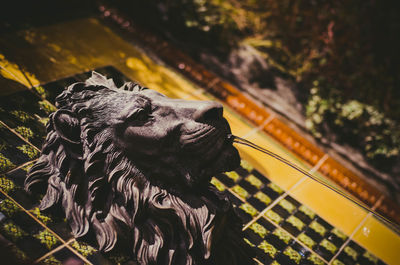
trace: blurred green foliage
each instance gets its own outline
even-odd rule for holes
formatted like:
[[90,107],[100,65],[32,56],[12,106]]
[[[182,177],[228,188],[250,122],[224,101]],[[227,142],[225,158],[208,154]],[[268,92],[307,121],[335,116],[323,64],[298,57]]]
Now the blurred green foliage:
[[345,1],[307,0],[294,1],[290,0],[184,0],[177,1],[161,0],[153,0],[143,4],[147,11],[146,15],[157,10],[153,15],[154,20],[161,22],[163,28],[168,27],[175,38],[211,49],[222,55],[239,44],[245,43],[256,48],[260,55],[273,67],[297,81],[306,111],[308,128],[318,137],[333,131],[338,135],[337,141],[347,143],[362,150],[368,159],[388,172],[399,152],[400,146],[400,52],[400,20],[398,4],[394,1],[358,0]]

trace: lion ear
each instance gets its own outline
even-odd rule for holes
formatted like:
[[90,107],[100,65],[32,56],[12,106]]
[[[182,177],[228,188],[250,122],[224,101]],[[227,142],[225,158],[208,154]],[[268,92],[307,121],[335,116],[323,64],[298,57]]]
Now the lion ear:
[[80,124],[78,119],[74,113],[68,110],[65,110],[61,109],[54,113],[52,117],[52,122],[55,130],[62,139],[70,143],[75,144],[79,144],[80,142]]
[[92,76],[84,82],[88,86],[100,86],[105,87],[111,89],[117,89],[116,85],[115,84],[112,79],[108,79],[104,76],[97,72],[93,71],[92,72]]

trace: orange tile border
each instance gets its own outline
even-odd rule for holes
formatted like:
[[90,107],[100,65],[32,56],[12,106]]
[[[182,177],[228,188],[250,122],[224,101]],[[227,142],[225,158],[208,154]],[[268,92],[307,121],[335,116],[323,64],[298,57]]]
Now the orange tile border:
[[[108,15],[104,17],[106,20],[119,25],[125,34],[129,34],[129,37],[151,49],[164,61],[172,67],[205,89],[210,93],[227,104],[248,120],[257,126],[259,126],[272,114],[263,107],[250,98],[246,96],[238,89],[221,79],[216,75],[209,71],[172,45],[149,32],[144,30],[134,23],[129,18],[124,16],[117,11],[100,5],[99,9],[103,14],[108,11]],[[326,176],[335,182],[357,198],[372,208],[378,199],[383,196],[383,199],[376,211],[389,219],[400,225],[400,206],[376,188],[334,159],[329,157],[320,168],[319,172]],[[275,117],[262,130],[268,134],[305,161],[314,166],[325,153],[319,148],[304,137]]]

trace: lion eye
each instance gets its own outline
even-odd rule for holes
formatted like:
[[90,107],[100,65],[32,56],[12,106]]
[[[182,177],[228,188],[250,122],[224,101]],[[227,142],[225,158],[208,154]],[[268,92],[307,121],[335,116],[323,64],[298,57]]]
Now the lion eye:
[[148,112],[144,109],[137,109],[130,115],[129,115],[128,119],[132,121],[146,121],[149,117],[149,116]]
[[136,115],[136,120],[141,121],[146,121],[148,117],[148,113],[147,115],[146,111],[142,110]]

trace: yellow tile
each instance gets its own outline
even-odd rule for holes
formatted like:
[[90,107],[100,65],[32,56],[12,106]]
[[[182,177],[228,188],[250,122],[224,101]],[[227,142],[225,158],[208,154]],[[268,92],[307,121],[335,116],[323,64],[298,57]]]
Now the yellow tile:
[[254,128],[252,126],[245,122],[235,114],[232,112],[226,107],[224,107],[224,117],[226,118],[230,125],[231,126],[232,134],[240,137],[246,134]]
[[261,131],[258,131],[258,132],[247,137],[245,139],[250,141],[255,144],[263,148],[265,148],[274,153],[295,164],[300,167],[306,171],[309,171],[311,168],[308,164],[294,154],[292,153],[285,147],[277,141],[265,133]]
[[311,179],[306,179],[289,193],[300,202],[306,205],[324,219],[328,222],[342,231],[349,236],[367,215],[367,212],[347,199]]
[[400,258],[400,236],[391,230],[381,222],[371,215],[368,218],[364,224],[353,237],[353,240],[365,248],[370,252],[388,264],[399,264]]

